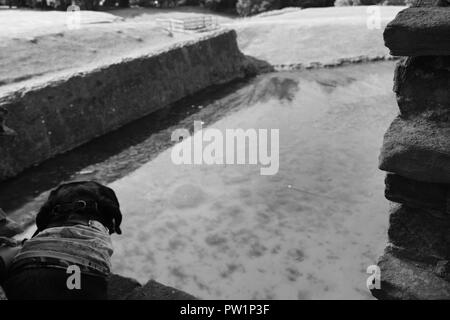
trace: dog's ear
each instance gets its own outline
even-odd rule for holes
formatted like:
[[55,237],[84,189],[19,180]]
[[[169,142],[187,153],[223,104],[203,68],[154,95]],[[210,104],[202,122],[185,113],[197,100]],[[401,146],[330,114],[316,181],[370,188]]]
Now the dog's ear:
[[99,202],[99,211],[104,214],[108,222],[108,227],[110,231],[110,234],[114,233],[114,232],[118,234],[122,234],[120,227],[122,220],[122,214],[120,210],[120,205],[116,196],[113,190],[107,187],[102,186],[102,196]]
[[36,217],[37,233],[45,229],[50,222],[53,215],[54,201],[56,194],[59,189],[59,187],[51,192],[47,200],[40,209]]
[[113,217],[114,215],[113,222],[113,230],[118,234],[122,234],[122,232],[120,226],[120,225],[122,221],[122,215],[120,210],[118,207],[113,210]]
[[108,203],[109,201],[105,203],[99,205],[99,209],[107,216],[108,223],[108,227],[110,234],[114,233],[114,232],[118,234],[122,234],[121,230],[120,225],[122,221],[122,215],[119,207],[110,203]]

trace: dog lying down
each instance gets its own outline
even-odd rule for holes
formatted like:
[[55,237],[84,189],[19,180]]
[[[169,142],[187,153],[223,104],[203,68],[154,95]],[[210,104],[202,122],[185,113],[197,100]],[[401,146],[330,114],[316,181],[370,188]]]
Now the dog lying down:
[[[52,191],[36,217],[37,230],[31,239],[24,242],[22,249],[15,257],[8,271],[7,277],[3,285],[7,298],[12,300],[19,299],[107,299],[107,277],[110,273],[110,259],[113,252],[110,235],[114,233],[121,234],[120,226],[122,217],[118,200],[113,190],[98,183],[90,181],[83,181],[64,184]],[[69,277],[76,276],[76,268],[79,273],[79,285],[70,285]]]

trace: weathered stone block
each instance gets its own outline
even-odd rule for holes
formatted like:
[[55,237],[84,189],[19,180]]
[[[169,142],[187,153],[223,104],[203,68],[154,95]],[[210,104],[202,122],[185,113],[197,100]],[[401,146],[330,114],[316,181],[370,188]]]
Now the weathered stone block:
[[127,300],[198,300],[193,296],[177,289],[167,286],[161,284],[153,280],[150,280],[143,286],[134,290],[127,298]]
[[108,279],[108,300],[124,300],[136,289],[141,287],[141,285],[136,279],[129,278],[114,274],[111,274]]
[[420,181],[436,183],[445,183],[450,184],[450,123],[444,122],[435,122],[422,117],[416,117],[409,119],[404,119],[397,117],[392,123],[385,135],[383,144],[379,160],[379,168],[385,171],[392,172],[411,179]]
[[424,210],[403,205],[399,205],[392,208],[389,221],[390,225],[388,231],[389,240],[394,245],[402,248],[411,259],[425,261],[450,260],[450,220],[448,216],[441,216]]
[[151,280],[143,286],[135,279],[129,278],[114,274],[111,274],[108,279],[108,299],[111,300],[195,300],[196,298],[189,294],[174,288],[166,286],[153,280]]
[[427,300],[450,299],[450,283],[437,275],[431,268],[424,264],[417,263],[406,259],[400,259],[393,254],[388,248],[378,262],[381,272],[381,288],[372,290],[372,294],[378,299],[397,300]]
[[450,121],[450,56],[423,57],[405,58],[398,62],[395,70],[394,87],[397,96],[397,100],[402,116],[406,117],[412,115],[416,115],[426,111],[426,116],[435,121]]
[[439,55],[450,55],[450,7],[412,7],[399,12],[395,19],[388,24],[384,32],[385,45],[389,48],[392,55],[397,56],[416,56]]
[[436,210],[448,214],[450,219],[450,185],[438,184],[417,181],[394,174],[387,174],[385,181],[386,186],[385,195],[388,200],[418,208]]

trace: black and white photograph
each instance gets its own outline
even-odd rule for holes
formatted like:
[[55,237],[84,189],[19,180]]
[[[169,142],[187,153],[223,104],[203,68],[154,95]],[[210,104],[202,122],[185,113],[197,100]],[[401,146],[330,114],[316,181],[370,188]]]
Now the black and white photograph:
[[165,305],[166,319],[232,319],[239,316],[255,319],[278,315],[277,301],[327,300],[450,300],[450,0],[0,0],[0,301],[0,308],[14,300],[146,300],[149,306]]

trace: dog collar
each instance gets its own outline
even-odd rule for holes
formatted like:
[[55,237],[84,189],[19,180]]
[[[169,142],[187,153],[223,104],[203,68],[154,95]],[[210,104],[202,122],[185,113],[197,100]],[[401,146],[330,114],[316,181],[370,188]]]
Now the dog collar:
[[[109,229],[100,222],[96,220],[92,219],[85,219],[81,217],[77,218],[71,218],[67,220],[62,223],[53,224],[49,224],[46,228],[46,229],[56,227],[64,227],[77,225],[81,225],[90,227],[102,232],[109,234]],[[37,235],[38,233],[37,231],[33,236],[33,237]]]
[[68,225],[66,224],[75,225],[81,225],[88,226],[97,230],[105,232],[109,234],[109,229],[100,222],[96,220],[91,219],[73,218],[74,219],[69,219],[62,225]]

